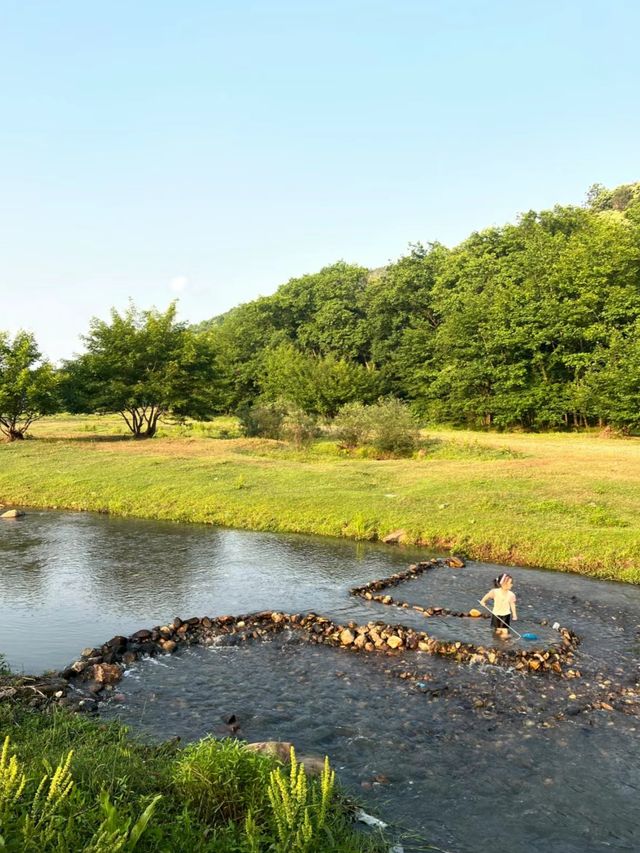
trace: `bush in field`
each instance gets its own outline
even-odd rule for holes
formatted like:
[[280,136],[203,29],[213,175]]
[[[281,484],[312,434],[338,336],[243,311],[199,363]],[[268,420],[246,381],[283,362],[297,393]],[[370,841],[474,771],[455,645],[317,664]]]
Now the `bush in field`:
[[372,444],[379,453],[403,456],[412,453],[416,447],[419,434],[413,414],[406,404],[395,398],[380,399],[377,404],[371,407]]
[[406,404],[395,398],[379,399],[376,404],[367,406],[360,403],[351,403],[342,407],[333,423],[338,438],[344,448],[353,449],[371,444],[378,454],[406,456],[415,450],[418,439],[418,432],[413,414]]
[[333,422],[337,438],[343,447],[347,449],[353,449],[368,442],[372,432],[371,413],[373,407],[365,405],[359,402],[353,402],[342,406]]
[[318,434],[317,420],[313,415],[308,414],[298,407],[290,407],[283,420],[281,433],[284,438],[299,447],[308,446]]
[[241,407],[237,412],[237,415],[243,435],[247,437],[260,437],[274,439],[280,439],[282,435],[282,429],[286,411],[281,403],[259,402]]

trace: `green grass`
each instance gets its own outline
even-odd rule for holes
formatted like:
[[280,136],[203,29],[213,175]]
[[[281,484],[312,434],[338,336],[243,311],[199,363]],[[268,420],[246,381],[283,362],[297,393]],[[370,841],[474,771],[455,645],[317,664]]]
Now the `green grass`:
[[408,542],[466,553],[470,557],[502,563],[545,567],[640,583],[640,439],[605,438],[582,434],[494,434],[433,430],[423,436],[422,447],[412,459],[384,460],[347,455],[326,437],[305,451],[264,439],[216,438],[219,434],[236,435],[234,419],[187,428],[168,427],[159,438],[147,441],[128,440],[117,418],[84,418],[58,417],[39,422],[33,429],[33,440],[0,446],[0,501],[6,504],[62,508],[272,531],[310,533],[366,539],[381,538],[393,529],[404,528]]
[[[26,786],[18,798],[11,797],[8,768],[0,763],[0,845],[8,851],[65,851],[101,853],[133,849],[130,839],[120,848],[113,838],[94,843],[102,825],[103,837],[110,832],[128,835],[148,807],[153,812],[135,848],[137,852],[182,851],[193,853],[289,853],[379,851],[386,848],[379,836],[367,838],[352,831],[343,795],[331,793],[324,827],[320,828],[314,811],[320,796],[320,781],[307,779],[305,802],[309,804],[311,823],[315,830],[312,846],[280,845],[274,810],[270,803],[269,788],[279,765],[274,758],[246,751],[238,741],[207,739],[179,750],[174,742],[152,747],[132,740],[120,724],[104,724],[60,710],[44,713],[0,702],[0,745],[9,734],[11,751],[17,755],[20,773],[26,774]],[[29,823],[39,811],[31,807],[38,784],[45,773],[48,777],[73,749],[69,769],[73,784],[69,794],[52,808],[53,814],[38,828]]]

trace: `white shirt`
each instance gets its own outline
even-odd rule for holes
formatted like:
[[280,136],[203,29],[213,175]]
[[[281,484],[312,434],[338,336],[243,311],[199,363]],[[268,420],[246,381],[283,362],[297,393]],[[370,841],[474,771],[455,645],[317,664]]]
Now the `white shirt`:
[[493,590],[493,614],[499,616],[509,615],[511,612],[511,605],[515,604],[516,598],[515,594],[511,591],[500,587]]

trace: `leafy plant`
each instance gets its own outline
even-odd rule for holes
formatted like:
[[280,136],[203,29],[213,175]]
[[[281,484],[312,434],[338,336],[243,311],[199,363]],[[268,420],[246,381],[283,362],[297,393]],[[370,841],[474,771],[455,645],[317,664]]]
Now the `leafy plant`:
[[279,843],[276,849],[282,853],[305,853],[312,849],[317,849],[324,829],[330,804],[332,800],[335,782],[335,772],[330,769],[328,758],[326,757],[319,788],[317,786],[309,787],[304,765],[298,763],[294,748],[291,746],[289,771],[286,775],[280,767],[271,772],[268,794]]

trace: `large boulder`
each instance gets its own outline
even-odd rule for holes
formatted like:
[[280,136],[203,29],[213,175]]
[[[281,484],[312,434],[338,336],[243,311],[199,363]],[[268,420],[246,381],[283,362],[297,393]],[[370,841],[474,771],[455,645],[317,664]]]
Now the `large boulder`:
[[14,519],[22,517],[25,515],[24,511],[17,509],[10,509],[0,514],[0,518],[7,519]]

